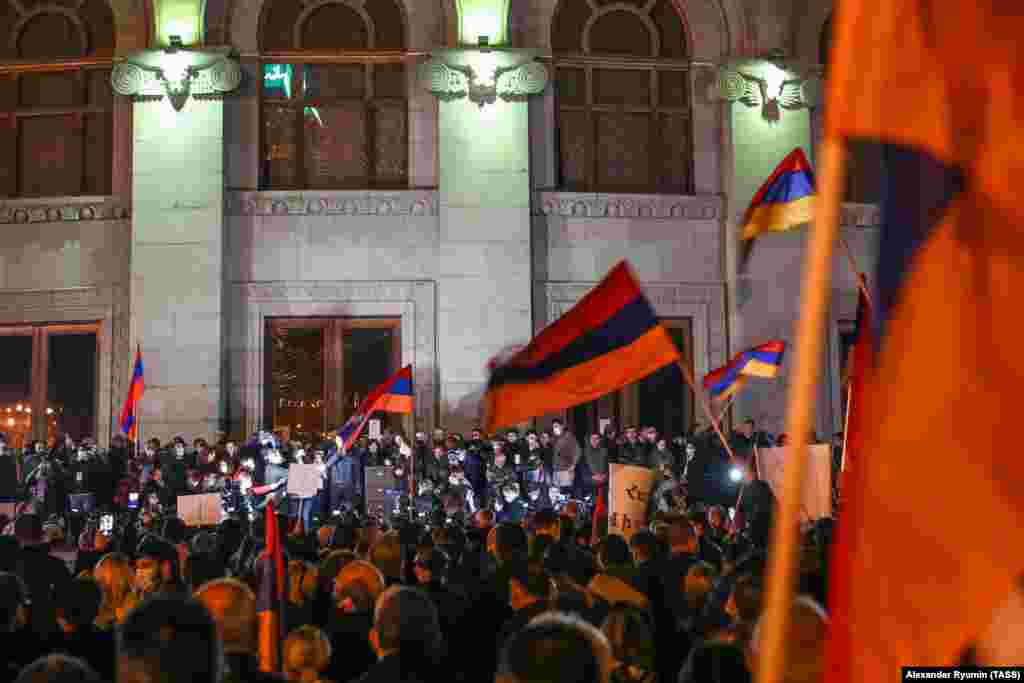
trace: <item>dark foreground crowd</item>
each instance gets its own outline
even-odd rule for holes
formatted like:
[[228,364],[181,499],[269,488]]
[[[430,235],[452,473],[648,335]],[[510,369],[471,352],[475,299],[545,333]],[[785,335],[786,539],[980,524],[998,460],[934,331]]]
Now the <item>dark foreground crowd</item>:
[[[266,519],[258,509],[227,518],[217,528],[188,528],[170,511],[139,510],[106,528],[84,528],[72,562],[62,556],[61,525],[44,514],[45,504],[0,524],[10,532],[0,538],[0,629],[4,629],[0,680],[153,683],[415,681],[719,683],[748,681],[761,636],[758,628],[772,500],[760,481],[747,483],[740,513],[687,495],[683,485],[671,506],[651,506],[649,523],[628,539],[593,529],[586,505],[573,499],[581,480],[576,473],[551,478],[551,497],[562,491],[568,501],[525,500],[521,514],[510,518],[500,496],[510,480],[530,487],[532,479],[512,467],[498,479],[486,475],[495,466],[493,444],[483,461],[481,502],[457,512],[375,519],[346,506],[344,513],[309,516],[280,505],[279,529],[286,529],[287,594],[281,619],[280,671],[268,674],[259,668],[260,578]],[[787,681],[819,681],[827,619],[823,608],[831,525],[826,520],[805,530],[799,599],[794,602]],[[551,471],[581,464],[593,491],[600,492],[608,462],[633,460],[664,471],[666,481],[686,470],[693,449],[680,442],[675,453],[661,439],[637,446],[632,436],[609,443],[596,434],[580,452],[567,455],[557,447],[555,437]],[[392,456],[425,479],[445,480],[428,468],[462,470],[447,456],[416,463],[400,438]],[[518,460],[529,462],[530,445]]]

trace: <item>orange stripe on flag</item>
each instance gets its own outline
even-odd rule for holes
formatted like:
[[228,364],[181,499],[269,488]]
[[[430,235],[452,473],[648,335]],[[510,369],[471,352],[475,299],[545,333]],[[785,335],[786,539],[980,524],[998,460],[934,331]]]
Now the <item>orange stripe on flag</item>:
[[375,405],[373,410],[396,413],[412,413],[413,409],[413,396],[390,394],[381,397]]
[[584,363],[565,370],[545,380],[529,383],[500,385],[489,392],[489,426],[501,427],[520,423],[533,417],[565,408],[567,395],[573,397],[573,405],[578,405],[595,399],[646,376],[678,359],[678,351],[666,331],[660,325],[651,329],[631,344]]

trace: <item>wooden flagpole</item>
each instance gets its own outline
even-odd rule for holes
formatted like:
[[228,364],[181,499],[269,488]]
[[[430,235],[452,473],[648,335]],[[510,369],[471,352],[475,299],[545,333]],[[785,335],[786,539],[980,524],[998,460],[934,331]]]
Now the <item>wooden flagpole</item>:
[[813,420],[815,393],[820,364],[828,295],[831,284],[831,268],[845,169],[845,150],[840,139],[829,138],[822,143],[820,157],[822,162],[821,191],[813,225],[801,291],[803,296],[796,340],[797,356],[787,408],[787,431],[793,439],[786,465],[782,493],[772,535],[764,617],[763,640],[759,645],[755,679],[760,683],[781,683],[785,668],[785,645],[788,635],[790,614],[794,595],[803,482],[808,451],[807,437]]
[[695,395],[701,403],[707,416],[711,422],[714,429],[724,447],[731,462],[736,462],[735,456],[723,433],[706,396],[696,385],[692,372],[688,366],[680,358],[677,363],[687,381]]

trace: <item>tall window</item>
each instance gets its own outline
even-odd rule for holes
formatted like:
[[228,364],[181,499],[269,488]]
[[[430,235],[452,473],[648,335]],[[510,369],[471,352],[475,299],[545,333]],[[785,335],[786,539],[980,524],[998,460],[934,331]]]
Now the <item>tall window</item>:
[[109,66],[82,66],[82,61],[101,64],[114,53],[115,37],[112,11],[104,0],[83,0],[73,3],[41,4],[0,0],[0,66],[9,63],[0,73],[0,197],[30,197],[111,194],[112,118],[113,99]]
[[262,14],[261,49],[266,56],[261,83],[263,165],[260,185],[265,189],[304,189],[391,188],[407,186],[408,125],[407,76],[403,52],[406,46],[404,16],[395,0],[376,0],[364,3],[354,0],[300,3],[289,0],[275,0]]
[[692,138],[687,42],[684,24],[670,0],[615,2],[581,0],[562,0],[552,23],[552,42],[555,60],[561,188],[568,190],[587,191],[684,193],[691,192]]
[[0,356],[5,360],[0,366],[0,429],[15,447],[22,447],[31,439],[48,440],[68,433],[75,438],[96,437],[98,400],[97,366],[99,325],[95,323],[70,323],[32,325],[0,326]]
[[[392,318],[272,318],[267,321],[265,342],[266,366],[265,422],[267,427],[297,433],[318,435],[327,430],[337,429],[351,415],[368,393],[398,369],[401,360],[400,320]],[[399,426],[401,419],[395,416],[375,415],[385,425]]]

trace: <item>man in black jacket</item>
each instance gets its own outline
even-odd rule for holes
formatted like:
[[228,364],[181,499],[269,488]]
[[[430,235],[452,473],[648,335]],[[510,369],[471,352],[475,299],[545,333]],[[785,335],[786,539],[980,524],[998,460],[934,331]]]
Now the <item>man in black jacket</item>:
[[425,683],[436,680],[448,680],[448,676],[437,671],[443,649],[443,641],[437,611],[431,599],[420,591],[406,587],[393,587],[388,589],[378,598],[375,609],[374,625],[370,633],[370,641],[379,661],[359,679],[359,683]]
[[16,566],[16,573],[24,580],[28,587],[32,605],[29,628],[41,638],[48,638],[57,632],[55,597],[61,594],[71,579],[68,568],[63,561],[49,554],[50,548],[44,541],[42,523],[38,515],[31,512],[20,516],[15,523],[15,535],[21,547]]

